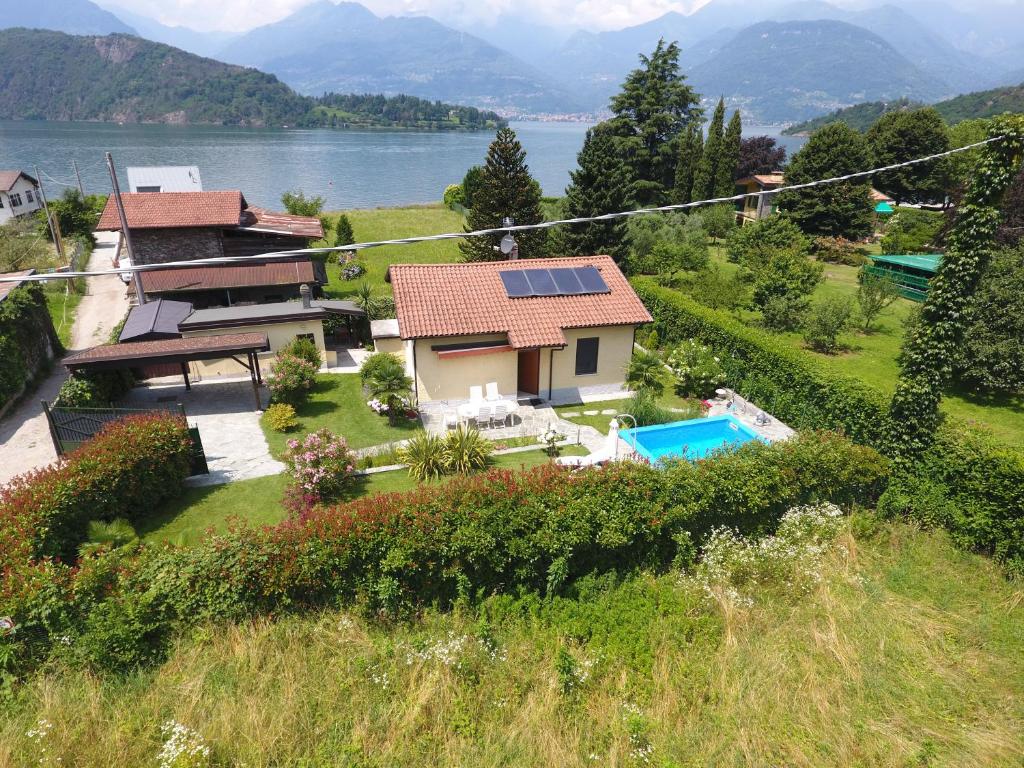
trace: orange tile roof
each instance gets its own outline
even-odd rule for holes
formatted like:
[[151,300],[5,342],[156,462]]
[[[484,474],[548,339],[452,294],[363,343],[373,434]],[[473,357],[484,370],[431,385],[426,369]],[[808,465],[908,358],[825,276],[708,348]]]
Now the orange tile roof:
[[[567,344],[562,329],[650,323],[651,316],[610,256],[592,256],[449,264],[397,264],[390,267],[388,277],[393,286],[400,333],[403,339],[500,333],[507,333],[510,345],[518,349]],[[589,266],[596,267],[610,289],[609,293],[565,296],[509,298],[498,272],[507,270]]]
[[[246,203],[240,190],[227,191],[122,193],[122,197],[128,225],[132,229],[178,228],[197,227],[238,227]],[[108,199],[97,226],[96,231],[119,231],[121,227],[113,194]]]
[[31,176],[19,170],[0,170],[0,191],[8,191],[14,186],[18,179],[24,177],[34,186],[38,186],[38,182]]
[[289,261],[205,266],[147,270],[139,272],[144,292],[151,293],[263,286],[294,285],[316,282],[315,271],[309,258]]

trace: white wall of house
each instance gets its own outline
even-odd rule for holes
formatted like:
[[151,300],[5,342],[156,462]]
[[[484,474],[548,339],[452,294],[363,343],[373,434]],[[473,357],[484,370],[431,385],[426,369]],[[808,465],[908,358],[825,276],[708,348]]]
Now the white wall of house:
[[[542,350],[540,381],[542,397],[557,402],[579,402],[589,396],[614,394],[625,390],[626,370],[632,357],[635,325],[598,327],[564,330],[567,344],[563,349]],[[578,346],[581,339],[597,339],[597,370],[592,373],[576,374]]]
[[[186,338],[246,333],[261,333],[267,335],[271,351],[258,353],[261,369],[265,375],[269,374],[270,367],[277,355],[277,351],[291,342],[298,336],[311,334],[324,362],[329,366],[337,365],[337,351],[326,349],[322,321],[318,320],[290,321],[273,324],[191,331],[183,331],[182,336]],[[189,364],[190,374],[197,380],[218,376],[227,376],[248,375],[248,371],[234,359],[227,358],[216,360],[193,361]]]
[[515,351],[492,352],[453,357],[442,357],[431,347],[443,345],[498,341],[506,339],[506,334],[478,335],[428,338],[415,340],[413,347],[414,360],[415,370],[416,393],[420,404],[442,400],[469,400],[469,387],[474,385],[483,387],[489,382],[497,382],[500,394],[514,396],[517,391],[518,357]]
[[20,176],[13,186],[8,192],[0,191],[0,225],[5,224],[13,218],[29,214],[42,208],[42,203],[39,191],[30,181]]

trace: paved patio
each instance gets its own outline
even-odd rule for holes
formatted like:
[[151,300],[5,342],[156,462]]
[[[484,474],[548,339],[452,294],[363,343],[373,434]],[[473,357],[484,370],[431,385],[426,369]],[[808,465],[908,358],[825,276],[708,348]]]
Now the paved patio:
[[[198,427],[207,458],[210,474],[190,478],[188,485],[211,485],[277,474],[285,470],[284,465],[272,457],[260,424],[261,413],[254,410],[252,384],[247,378],[240,380],[211,380],[193,383],[191,391],[187,391],[182,382],[135,387],[124,401],[124,407],[138,407],[179,402],[184,405],[189,424]],[[265,407],[269,396],[266,388],[260,388]]]

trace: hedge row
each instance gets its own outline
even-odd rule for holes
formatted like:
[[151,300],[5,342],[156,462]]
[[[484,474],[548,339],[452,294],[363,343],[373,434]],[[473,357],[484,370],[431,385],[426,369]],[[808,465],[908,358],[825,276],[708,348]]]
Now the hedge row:
[[[702,305],[685,296],[640,277],[632,282],[651,312],[660,338],[672,342],[694,337],[722,354],[730,386],[785,422],[799,429],[831,429],[844,433],[856,441],[886,452],[891,425],[888,398],[880,391],[853,378],[831,372],[810,355],[765,332],[750,328],[728,315]],[[931,448],[925,453],[913,474],[896,478],[879,507],[888,514],[906,516],[947,528],[962,547],[994,556],[1012,572],[1024,574],[1024,450],[1000,444],[978,429],[953,419],[947,419]]]
[[0,304],[0,359],[3,363],[0,367],[0,409],[20,394],[25,384],[44,366],[55,351],[61,348],[48,312],[44,294],[39,283],[26,283],[12,290]]
[[171,496],[179,494],[190,465],[191,441],[183,417],[169,414],[145,414],[131,416],[108,425],[92,439],[60,461],[46,468],[17,477],[0,491],[0,570],[44,557],[72,557],[83,538],[89,521],[123,517],[135,521]]
[[682,462],[663,470],[632,463],[572,473],[551,464],[525,473],[495,471],[404,494],[381,495],[326,509],[272,528],[236,530],[187,548],[141,547],[86,559],[76,573],[51,562],[39,565],[0,600],[0,613],[9,613],[18,624],[15,654],[22,666],[39,661],[52,651],[54,634],[69,638],[61,648],[103,668],[126,669],[159,657],[172,630],[201,619],[241,619],[252,615],[304,607],[358,603],[368,610],[401,613],[429,604],[443,605],[493,592],[555,592],[578,576],[595,571],[663,568],[675,559],[687,559],[712,527],[726,525],[751,533],[772,530],[787,507],[819,500],[872,502],[880,490],[888,467],[876,451],[828,434],[810,435],[779,445],[750,444],[736,452],[694,464]]
[[675,291],[658,286],[648,278],[635,278],[632,283],[652,315],[660,339],[669,343],[695,338],[721,354],[729,386],[796,429],[822,429],[842,432],[855,441],[884,450],[890,433],[887,398],[880,391],[854,378],[840,375],[828,370],[809,355],[793,348],[773,335],[747,326],[724,312],[709,308]]

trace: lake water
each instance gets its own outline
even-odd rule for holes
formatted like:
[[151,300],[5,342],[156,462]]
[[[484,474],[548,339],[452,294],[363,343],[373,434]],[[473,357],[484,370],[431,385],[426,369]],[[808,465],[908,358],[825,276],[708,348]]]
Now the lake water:
[[[111,187],[103,153],[111,151],[123,189],[127,189],[124,168],[130,165],[198,165],[205,189],[241,189],[250,204],[278,208],[282,191],[297,189],[325,197],[327,209],[391,206],[438,201],[447,184],[459,182],[470,165],[482,163],[493,133],[428,133],[397,131],[262,129],[202,126],[126,125],[90,123],[22,122],[0,121],[0,168],[32,171],[37,164],[46,191],[51,195],[75,183],[72,161],[77,161],[86,193],[108,193]],[[581,123],[518,122],[512,124],[526,150],[528,165],[547,195],[562,195],[588,126]],[[778,135],[778,129],[751,126],[745,133]],[[793,152],[804,140],[796,137],[778,137]]]

